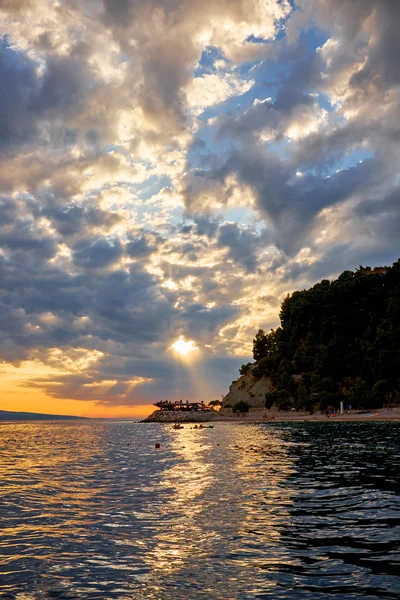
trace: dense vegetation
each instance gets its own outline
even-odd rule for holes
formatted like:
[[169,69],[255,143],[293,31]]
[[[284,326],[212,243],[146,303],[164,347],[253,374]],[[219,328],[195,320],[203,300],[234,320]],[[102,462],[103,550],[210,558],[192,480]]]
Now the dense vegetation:
[[245,413],[249,411],[250,405],[245,401],[240,401],[236,403],[235,403],[233,407],[232,408],[233,412]]
[[390,267],[373,268],[360,266],[355,272],[345,271],[335,281],[324,280],[307,290],[294,292],[283,301],[280,313],[281,326],[267,333],[260,329],[253,342],[253,356],[256,362],[241,366],[240,373],[245,374],[251,371],[255,376],[270,376],[274,389],[266,395],[266,407],[270,408],[274,404],[282,409],[303,408],[311,411],[317,409],[338,408],[341,401],[355,408],[375,408],[400,402],[400,259]]

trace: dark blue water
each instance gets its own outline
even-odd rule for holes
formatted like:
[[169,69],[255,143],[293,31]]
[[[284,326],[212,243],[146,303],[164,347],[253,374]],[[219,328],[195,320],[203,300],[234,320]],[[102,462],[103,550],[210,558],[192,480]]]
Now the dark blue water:
[[[0,425],[0,597],[20,600],[73,599],[262,599],[400,599],[399,539],[400,535],[400,423],[290,423],[257,425],[217,423],[213,429],[175,431],[168,425],[104,421],[83,423],[13,423]],[[161,450],[154,450],[155,441],[161,444]]]

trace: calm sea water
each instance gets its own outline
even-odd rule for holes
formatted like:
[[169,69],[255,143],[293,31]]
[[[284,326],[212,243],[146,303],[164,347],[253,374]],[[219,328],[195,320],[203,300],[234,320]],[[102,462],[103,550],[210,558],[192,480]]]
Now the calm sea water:
[[[104,421],[86,422],[0,424],[0,597],[14,599],[169,599],[329,599],[334,600],[400,598],[400,508],[399,495],[400,451],[400,423],[309,423],[250,425],[217,423],[213,429],[175,431],[168,425]],[[153,448],[156,441],[162,445],[160,451]]]

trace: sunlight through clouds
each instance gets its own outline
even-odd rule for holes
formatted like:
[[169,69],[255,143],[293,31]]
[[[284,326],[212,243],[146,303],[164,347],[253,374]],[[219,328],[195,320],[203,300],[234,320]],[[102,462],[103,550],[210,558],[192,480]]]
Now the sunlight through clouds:
[[193,358],[193,353],[199,352],[199,350],[196,346],[193,340],[186,341],[183,336],[179,336],[181,337],[175,342],[170,347],[173,351],[176,354],[180,357],[190,362]]

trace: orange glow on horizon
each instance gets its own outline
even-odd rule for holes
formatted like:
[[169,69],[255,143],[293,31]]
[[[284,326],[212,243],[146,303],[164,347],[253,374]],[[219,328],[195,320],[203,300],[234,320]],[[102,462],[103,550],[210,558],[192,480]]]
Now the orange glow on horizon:
[[[35,381],[39,380],[45,376],[56,376],[60,371],[31,361],[23,363],[19,368],[7,363],[0,364],[0,410],[30,412],[100,418],[144,418],[156,409],[152,404],[141,404],[129,406],[113,406],[99,403],[94,400],[82,400],[54,398],[48,394],[41,387],[34,387]],[[32,381],[32,388],[28,385]]]
[[61,399],[53,398],[40,391],[16,393],[2,393],[0,386],[1,399],[0,406],[0,410],[41,413],[45,414],[66,415],[94,418],[144,418],[151,414],[156,408],[151,404],[147,404],[127,406],[111,406],[98,404],[92,401],[87,401],[68,399]]
[[[85,364],[80,371],[77,361],[70,360],[64,368],[58,363],[54,366],[44,364],[39,360],[22,361],[17,367],[11,363],[0,363],[0,410],[100,418],[133,418],[142,419],[150,415],[155,409],[154,405],[145,400],[140,398],[140,388],[135,399],[137,405],[114,404],[107,404],[106,400],[113,401],[112,395],[105,397],[104,390],[115,384],[116,380],[103,380],[81,386],[80,392],[85,399],[62,398],[54,397],[47,391],[47,386],[51,386],[57,395],[57,386],[61,386],[60,377],[74,373],[85,372]],[[188,369],[192,388],[191,399],[207,403],[217,397],[199,366],[195,367],[194,357],[200,352],[193,342],[179,338],[177,349],[173,348],[176,353],[177,359],[181,358]],[[131,380],[130,394],[135,387],[139,388],[151,379]],[[182,397],[187,397],[188,391],[181,391],[178,386],[173,395],[178,399]],[[125,399],[116,397],[114,402],[123,401]],[[183,352],[190,355],[189,361]],[[147,401],[156,402],[156,399]]]

